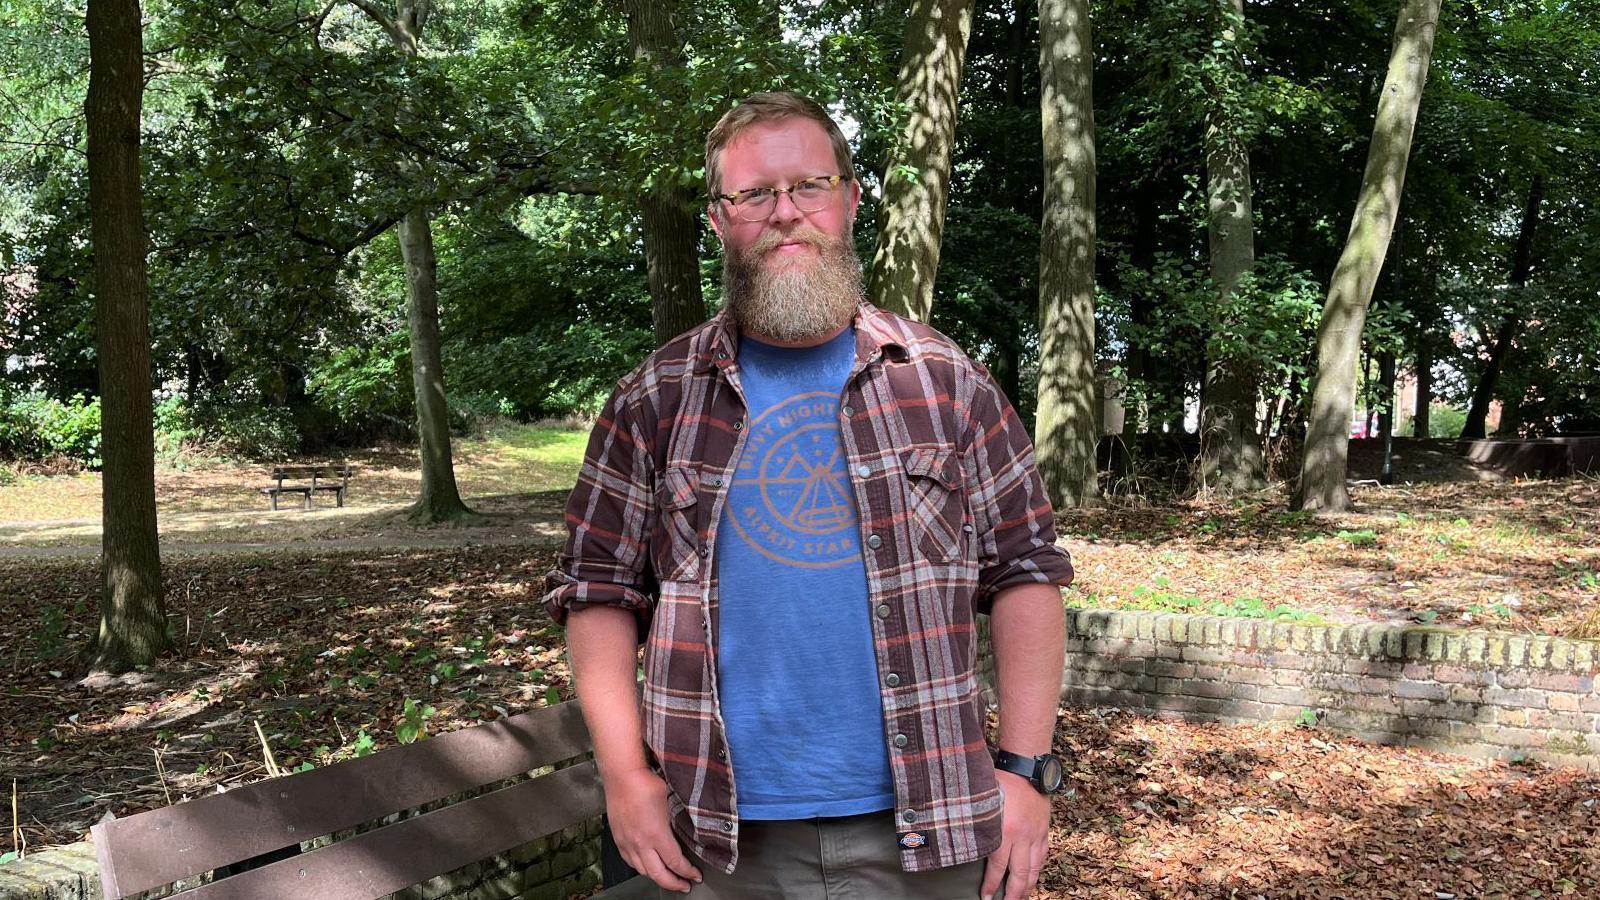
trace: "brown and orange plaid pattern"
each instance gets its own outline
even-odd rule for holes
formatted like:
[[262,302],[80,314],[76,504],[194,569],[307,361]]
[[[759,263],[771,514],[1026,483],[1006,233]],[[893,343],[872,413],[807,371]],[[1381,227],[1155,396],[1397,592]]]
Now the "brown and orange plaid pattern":
[[[1056,545],[1051,505],[1036,470],[1030,437],[989,373],[936,330],[862,303],[856,315],[856,359],[839,402],[840,429],[857,504],[896,801],[895,827],[922,839],[902,841],[902,865],[909,871],[929,870],[985,858],[999,845],[1002,801],[984,734],[984,707],[975,673],[975,618],[1003,587],[1030,582],[1068,584],[1074,573],[1067,553]],[[616,605],[636,612],[645,638],[643,729],[650,756],[671,789],[675,831],[707,863],[731,872],[737,860],[735,785],[718,703],[715,656],[718,615],[716,532],[749,422],[736,364],[737,330],[726,309],[704,325],[680,335],[620,381],[596,423],[565,517],[571,532],[556,569],[547,575],[544,603],[557,622],[589,605]]]

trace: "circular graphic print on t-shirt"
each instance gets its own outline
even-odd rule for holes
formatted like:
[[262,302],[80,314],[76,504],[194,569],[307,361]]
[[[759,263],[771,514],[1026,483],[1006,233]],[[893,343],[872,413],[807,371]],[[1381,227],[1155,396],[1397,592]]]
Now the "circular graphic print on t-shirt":
[[844,564],[859,555],[857,513],[838,434],[837,397],[822,391],[794,395],[761,414],[752,424],[730,494],[730,518],[739,537],[754,550],[778,562],[795,566],[825,568]]

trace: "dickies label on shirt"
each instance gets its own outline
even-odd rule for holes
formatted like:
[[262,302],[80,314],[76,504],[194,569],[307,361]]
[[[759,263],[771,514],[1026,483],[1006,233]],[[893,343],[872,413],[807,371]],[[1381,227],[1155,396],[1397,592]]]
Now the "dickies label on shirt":
[[[839,398],[826,404],[840,424],[843,474],[869,473],[858,484],[854,552],[861,553],[873,610],[872,626],[897,809],[930,810],[919,832],[897,833],[905,869],[919,872],[983,859],[999,846],[1003,802],[984,735],[984,707],[976,675],[976,617],[1003,588],[1026,583],[1070,584],[1073,570],[1067,552],[1056,546],[1052,507],[1036,468],[1028,431],[988,372],[941,333],[863,302],[856,315],[854,364]],[[737,818],[734,773],[715,751],[727,745],[715,681],[719,589],[713,549],[742,440],[754,437],[739,381],[737,329],[726,310],[658,350],[619,383],[598,418],[565,516],[571,533],[556,567],[546,576],[544,606],[563,625],[570,610],[603,604],[635,612],[646,640],[641,716],[645,741],[672,793],[675,831],[709,864],[731,873],[737,863],[736,829],[723,830]],[[680,467],[700,473],[685,501],[703,509],[691,518],[677,510],[664,514],[654,486],[661,472]],[[798,506],[811,526],[833,527],[841,513],[821,497]],[[801,557],[825,565],[837,548],[818,546]],[[785,465],[796,457],[780,449],[768,462]],[[683,520],[663,529],[666,514]]]
[[898,842],[901,847],[907,849],[915,849],[923,847],[927,842],[926,838],[922,832],[913,831],[899,834]]

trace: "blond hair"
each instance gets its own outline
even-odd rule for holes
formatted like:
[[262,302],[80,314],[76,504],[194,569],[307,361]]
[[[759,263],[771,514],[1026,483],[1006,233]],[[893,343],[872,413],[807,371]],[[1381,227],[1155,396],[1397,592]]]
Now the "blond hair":
[[722,192],[720,158],[723,149],[751,125],[793,118],[809,119],[822,125],[830,139],[840,174],[853,177],[852,156],[848,142],[840,129],[823,107],[808,98],[789,92],[757,92],[745,98],[725,113],[707,136],[706,147],[705,174],[710,193],[714,196]]

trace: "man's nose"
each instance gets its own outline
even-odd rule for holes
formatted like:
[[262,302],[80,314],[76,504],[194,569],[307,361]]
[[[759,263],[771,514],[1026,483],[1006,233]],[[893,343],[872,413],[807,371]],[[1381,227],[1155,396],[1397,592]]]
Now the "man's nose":
[[791,225],[805,218],[805,213],[795,205],[789,192],[785,192],[777,195],[773,208],[768,218],[769,224],[778,225]]

